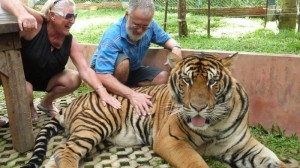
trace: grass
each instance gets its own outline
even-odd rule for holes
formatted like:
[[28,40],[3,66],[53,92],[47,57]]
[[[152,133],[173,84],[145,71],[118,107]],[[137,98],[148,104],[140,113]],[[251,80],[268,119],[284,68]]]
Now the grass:
[[[285,30],[279,31],[276,26],[276,22],[268,22],[266,28],[264,28],[264,20],[260,18],[248,18],[244,19],[240,18],[233,18],[211,17],[211,36],[207,37],[207,16],[199,15],[188,13],[186,18],[188,29],[188,35],[185,37],[179,37],[178,32],[177,13],[170,13],[169,11],[167,19],[167,32],[181,44],[182,48],[202,50],[223,50],[228,51],[251,52],[265,53],[286,54],[300,54],[300,33],[289,30]],[[118,20],[125,13],[125,9],[99,9],[94,11],[86,10],[78,10],[79,16],[71,31],[74,36],[82,43],[88,43],[97,44],[106,28]],[[164,12],[159,11],[155,13],[154,18],[162,28],[164,21]]]
[[289,31],[282,31],[277,34],[269,30],[259,29],[252,33],[249,33],[241,37],[237,38],[231,38],[227,37],[223,38],[209,38],[205,36],[194,36],[193,41],[195,43],[191,43],[190,37],[180,39],[181,46],[188,46],[193,49],[210,49],[217,50],[234,51],[255,52],[260,53],[293,54],[300,54],[300,36],[298,33],[298,37],[293,33]]
[[[300,164],[300,155],[299,157],[300,149],[300,143],[299,138],[295,135],[289,136],[289,137],[284,134],[284,131],[279,128],[275,126],[270,130],[267,130],[260,125],[259,125],[255,127],[250,127],[251,132],[254,137],[263,144],[265,145],[271,150],[279,157],[282,159],[288,158],[292,158],[299,162]],[[208,158],[207,156],[205,159],[209,164],[211,167],[216,168],[223,168],[227,167],[227,165],[213,158]]]
[[277,126],[273,126],[272,130],[268,130],[264,129],[261,125],[259,125],[255,127],[251,127],[252,134],[263,144],[267,146],[272,150],[278,155],[283,157],[292,158],[296,159],[299,163],[300,161],[300,155],[299,157],[300,149],[300,143],[299,138],[296,134],[289,136],[290,137],[285,136],[284,130],[282,130]]

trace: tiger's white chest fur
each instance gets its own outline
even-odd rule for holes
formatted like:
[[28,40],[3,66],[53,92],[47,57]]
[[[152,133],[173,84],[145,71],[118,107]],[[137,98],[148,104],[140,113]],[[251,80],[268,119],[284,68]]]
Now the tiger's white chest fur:
[[108,137],[107,140],[112,143],[119,146],[131,146],[135,145],[142,144],[142,142],[138,136],[133,131],[129,131],[128,133],[128,130],[122,129],[118,134]]

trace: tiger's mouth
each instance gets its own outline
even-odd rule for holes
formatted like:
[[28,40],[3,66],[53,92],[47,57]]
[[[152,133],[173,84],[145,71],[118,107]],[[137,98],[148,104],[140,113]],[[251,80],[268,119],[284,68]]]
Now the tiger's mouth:
[[194,126],[197,127],[202,127],[206,124],[209,124],[210,123],[209,119],[204,118],[198,115],[193,117],[188,117],[188,120],[186,120]]

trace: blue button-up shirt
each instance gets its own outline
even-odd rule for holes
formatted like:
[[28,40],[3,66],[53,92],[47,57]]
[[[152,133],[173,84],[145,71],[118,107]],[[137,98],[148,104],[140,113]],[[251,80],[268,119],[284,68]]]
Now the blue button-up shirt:
[[126,18],[124,15],[119,21],[108,28],[103,35],[97,49],[92,57],[91,66],[95,69],[96,73],[100,73],[113,74],[115,67],[115,62],[117,58],[119,53],[125,53],[129,57],[130,61],[130,70],[136,70],[141,66],[143,58],[151,44],[154,43],[161,46],[165,44],[168,39],[169,41],[170,37],[166,32],[161,29],[157,23],[153,19],[145,35],[139,40],[137,44],[134,44],[130,42],[127,36],[126,29]]

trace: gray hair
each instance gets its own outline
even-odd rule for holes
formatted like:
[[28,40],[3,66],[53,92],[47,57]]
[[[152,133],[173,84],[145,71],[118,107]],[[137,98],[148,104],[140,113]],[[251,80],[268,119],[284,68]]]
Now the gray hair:
[[155,4],[154,6],[153,0],[129,0],[128,6],[127,10],[129,14],[132,14],[135,10],[139,8],[140,9],[148,10],[150,12],[154,14],[155,8]]
[[58,13],[64,12],[65,6],[65,5],[69,5],[69,6],[73,7],[74,11],[76,11],[76,6],[74,1],[72,0],[48,0],[44,5],[41,10],[41,12],[47,19],[48,17],[48,13],[51,11]]

